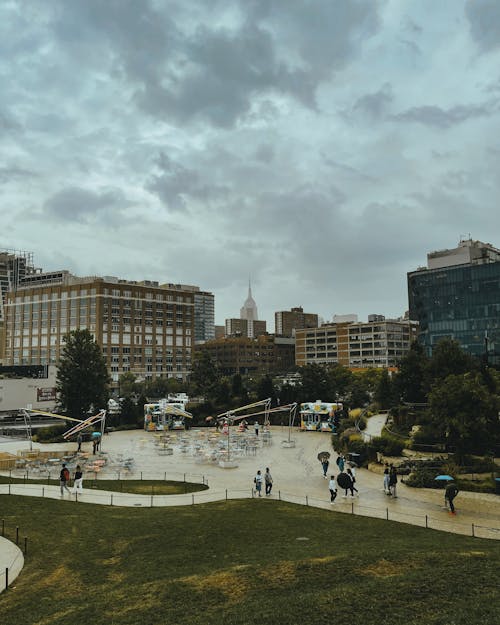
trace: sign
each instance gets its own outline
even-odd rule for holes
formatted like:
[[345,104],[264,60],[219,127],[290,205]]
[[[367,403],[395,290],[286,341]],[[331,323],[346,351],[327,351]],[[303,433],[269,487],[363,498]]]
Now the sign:
[[41,402],[56,401],[56,387],[48,387],[46,388],[37,388],[37,401]]

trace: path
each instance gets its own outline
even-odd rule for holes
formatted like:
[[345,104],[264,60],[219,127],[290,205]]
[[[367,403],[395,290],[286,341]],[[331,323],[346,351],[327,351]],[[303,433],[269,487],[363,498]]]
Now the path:
[[[153,443],[153,434],[139,431],[116,432],[104,437],[102,447],[110,462],[120,454],[135,458],[134,471],[129,477],[139,479],[142,471],[143,479],[170,479],[200,481],[204,480],[209,486],[208,490],[186,495],[165,496],[131,495],[92,490],[84,485],[84,494],[79,500],[87,503],[127,506],[174,506],[236,498],[252,498],[253,477],[258,469],[270,467],[274,480],[273,498],[338,511],[393,520],[421,526],[427,525],[436,529],[471,535],[473,530],[476,536],[500,539],[500,509],[498,495],[461,492],[456,501],[458,517],[450,517],[443,509],[443,494],[442,490],[414,489],[398,483],[398,499],[389,498],[383,493],[382,476],[363,469],[357,469],[357,486],[360,492],[359,499],[343,499],[340,492],[334,507],[329,502],[328,481],[324,479],[317,455],[319,451],[329,450],[333,453],[330,469],[336,469],[330,434],[293,431],[296,447],[287,449],[281,448],[281,441],[288,438],[287,427],[272,427],[272,445],[259,447],[257,455],[238,458],[238,467],[234,469],[223,469],[214,464],[201,464],[193,457],[176,447],[172,456],[160,456]],[[20,484],[10,486],[10,493],[29,496],[60,498],[58,486]],[[16,453],[18,449],[28,449],[28,443],[16,441],[0,445],[0,450]],[[76,444],[43,445],[46,450],[75,450]],[[106,468],[102,474],[102,478],[116,479],[118,469]],[[193,430],[186,435],[194,440],[203,434]],[[9,493],[9,485],[0,485],[0,495]],[[78,505],[73,497],[64,496],[69,505]],[[0,544],[0,571],[4,561]],[[57,477],[58,469],[54,469],[53,477]]]
[[388,416],[387,412],[383,414],[378,414],[368,418],[367,420],[366,427],[362,432],[363,440],[368,443],[372,438],[376,437],[380,437],[383,429],[387,421]]

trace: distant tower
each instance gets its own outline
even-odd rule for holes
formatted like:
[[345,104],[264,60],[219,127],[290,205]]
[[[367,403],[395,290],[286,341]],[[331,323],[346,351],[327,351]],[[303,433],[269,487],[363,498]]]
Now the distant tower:
[[251,321],[258,320],[257,306],[252,296],[250,280],[249,278],[248,294],[247,298],[243,306],[240,310],[240,319],[245,319]]

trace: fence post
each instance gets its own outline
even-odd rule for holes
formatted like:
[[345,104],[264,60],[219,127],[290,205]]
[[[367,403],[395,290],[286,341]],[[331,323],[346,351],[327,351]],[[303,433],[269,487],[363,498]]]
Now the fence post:
[[9,482],[8,494],[10,495],[11,493],[11,485]]
[[5,535],[5,521],[6,520],[2,519],[2,537],[6,536]]
[[151,507],[153,507],[153,495],[151,495]]
[[27,548],[28,543],[28,539],[26,536],[24,539],[24,553],[25,557],[27,555],[28,547]]
[[186,475],[184,472],[184,480],[182,481],[186,482]]
[[111,498],[110,505],[113,506],[113,494],[111,494]]
[[251,493],[253,499],[254,497],[254,490],[252,486]]
[[225,498],[227,502],[228,499],[228,492],[226,488],[225,493]]
[[354,502],[351,502],[351,513],[354,514]]
[[16,545],[20,544],[19,543],[19,527],[16,527]]
[[428,527],[428,516],[426,513],[425,518],[425,526],[427,530]]
[[166,481],[166,471],[164,474],[164,481]]
[[389,510],[390,509],[386,508],[386,520],[389,520]]
[[5,584],[5,590],[8,590],[9,585],[8,576],[9,571],[8,567],[6,567],[5,574],[6,581]]
[[278,494],[278,498],[280,502],[281,500],[281,492],[279,489]]
[[308,503],[308,497],[306,494],[306,506],[310,505]]
[[192,494],[192,505],[194,505],[194,494]]
[[472,523],[472,537],[475,537],[475,532],[474,523]]

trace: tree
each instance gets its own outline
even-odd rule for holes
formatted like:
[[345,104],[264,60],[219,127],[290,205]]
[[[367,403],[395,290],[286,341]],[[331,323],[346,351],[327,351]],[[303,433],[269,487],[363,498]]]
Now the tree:
[[257,388],[257,400],[262,400],[270,398],[272,401],[272,405],[275,406],[276,404],[276,394],[272,379],[269,375],[265,375],[259,380]]
[[459,375],[478,370],[478,362],[471,356],[464,351],[456,340],[446,338],[439,341],[433,351],[429,364],[429,372],[432,380],[444,379],[450,375]]
[[396,391],[402,401],[410,403],[426,403],[427,401],[429,360],[421,344],[415,341],[412,344],[407,354],[403,357],[399,363],[399,371],[394,380]]
[[332,397],[332,382],[327,367],[315,363],[311,363],[300,368],[300,372],[302,377],[301,389],[303,401],[314,401],[318,399],[324,401],[329,401],[329,398]]
[[392,406],[394,399],[394,392],[393,383],[390,377],[387,369],[383,369],[379,379],[378,384],[375,391],[374,398],[378,404],[381,409],[388,409]]
[[131,396],[137,393],[138,389],[138,385],[136,380],[136,376],[131,372],[125,372],[120,376],[119,381],[120,396],[126,398]]
[[481,376],[475,373],[467,373],[459,375],[449,375],[446,379],[438,381],[433,387],[429,396],[430,410],[433,422],[438,428],[449,449],[456,452],[460,458],[466,453],[484,453],[494,448],[499,442],[499,428],[498,415],[499,401],[496,395],[489,393],[488,388],[482,383]]
[[110,378],[107,371],[106,362],[97,343],[87,329],[79,329],[72,332],[64,338],[65,345],[58,365],[56,387],[58,394],[58,406],[64,413],[73,418],[80,419],[85,418],[91,409],[95,411],[106,407],[109,391]]
[[195,351],[195,354],[190,379],[191,384],[194,385],[195,391],[208,399],[213,398],[218,394],[218,386],[220,382],[220,377],[216,363],[212,359],[209,352],[206,350]]

